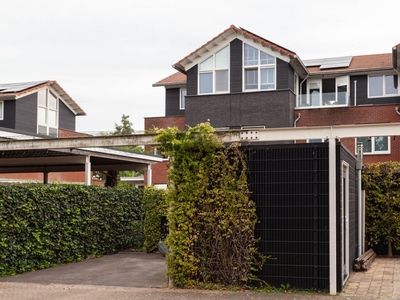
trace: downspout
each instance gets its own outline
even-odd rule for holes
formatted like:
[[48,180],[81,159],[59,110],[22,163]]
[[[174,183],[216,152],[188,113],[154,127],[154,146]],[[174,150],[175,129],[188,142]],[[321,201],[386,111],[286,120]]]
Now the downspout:
[[297,123],[300,119],[301,118],[301,114],[299,112],[298,115],[295,121],[294,122],[294,127],[297,127]]
[[400,112],[398,107],[395,108],[396,113],[400,116]]

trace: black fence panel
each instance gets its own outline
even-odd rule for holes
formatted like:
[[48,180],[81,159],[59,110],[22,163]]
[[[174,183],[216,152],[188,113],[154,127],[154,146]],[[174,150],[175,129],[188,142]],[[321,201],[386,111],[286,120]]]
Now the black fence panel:
[[317,143],[315,144],[273,145],[269,146],[254,146],[245,149],[249,171],[248,180],[251,193],[250,197],[256,204],[257,214],[259,221],[256,227],[256,235],[259,239],[259,251],[270,257],[264,267],[257,275],[261,279],[274,286],[279,287],[288,285],[301,289],[329,290],[329,151],[327,143]]

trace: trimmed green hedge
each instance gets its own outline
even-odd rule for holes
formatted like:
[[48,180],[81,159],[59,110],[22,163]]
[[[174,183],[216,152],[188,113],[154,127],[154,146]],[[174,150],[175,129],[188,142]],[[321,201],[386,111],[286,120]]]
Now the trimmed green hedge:
[[34,185],[26,186],[9,185],[0,187],[0,276],[6,276],[33,270],[41,269],[56,265],[83,260],[90,256],[98,256],[114,253],[119,250],[130,248],[142,248],[144,240],[143,229],[143,190],[129,187],[107,189],[96,186],[68,185]]
[[154,188],[156,187],[150,187],[145,189],[144,198],[144,207],[145,211],[144,226],[144,231],[145,239],[144,244],[147,253],[157,252],[158,248],[158,243],[161,238],[161,216],[166,215],[166,207],[165,190]]

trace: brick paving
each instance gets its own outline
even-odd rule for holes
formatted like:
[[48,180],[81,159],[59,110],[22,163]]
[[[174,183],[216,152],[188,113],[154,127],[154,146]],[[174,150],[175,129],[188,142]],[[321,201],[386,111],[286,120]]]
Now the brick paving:
[[400,258],[376,258],[368,271],[362,272],[353,272],[346,285],[342,294],[340,295],[350,297],[354,296],[384,299],[400,299]]

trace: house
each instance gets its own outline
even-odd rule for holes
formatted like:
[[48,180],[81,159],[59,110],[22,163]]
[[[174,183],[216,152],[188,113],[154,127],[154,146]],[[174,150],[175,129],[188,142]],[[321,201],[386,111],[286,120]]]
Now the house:
[[[76,132],[76,117],[86,115],[82,109],[65,91],[56,81],[37,81],[20,83],[0,84],[0,141],[21,140],[21,142],[29,140],[26,146],[18,146],[14,143],[9,147],[5,144],[0,152],[0,181],[9,182],[64,182],[92,184],[92,171],[145,170],[151,171],[151,165],[162,161],[162,157],[142,153],[125,151],[118,149],[104,148],[110,144],[106,141],[94,143],[103,147],[97,147],[85,148],[73,146],[75,139],[85,137],[83,133]],[[34,149],[31,139],[46,141],[46,146]],[[63,148],[54,145],[62,139]]]
[[[400,94],[398,89],[400,66],[400,44],[392,48],[390,52],[382,54],[315,59],[302,61],[296,53],[261,37],[247,30],[233,25],[177,62],[172,66],[179,71],[157,82],[152,86],[165,88],[165,116],[145,118],[145,129],[150,130],[155,127],[162,128],[173,126],[183,129],[208,120],[214,128],[222,129],[300,127],[354,124],[371,124],[400,122]],[[394,160],[400,160],[400,140],[397,136],[385,137],[348,138],[342,141],[343,145],[356,155],[356,143],[364,143],[364,163]],[[154,171],[152,175],[162,177],[166,183],[166,177]],[[315,140],[301,141],[295,142],[319,142]]]
[[[76,132],[76,117],[87,115],[83,110],[56,81],[48,80],[40,81],[0,84],[0,134],[2,138],[13,139],[35,138],[44,137],[66,137],[83,136],[83,134]],[[43,176],[41,173],[9,173],[7,174],[0,174],[1,181],[41,181]],[[85,182],[84,175],[82,172],[69,172],[67,173],[52,173],[50,176],[50,181]]]
[[[382,54],[325,58],[302,61],[295,52],[281,46],[244,29],[233,25],[172,65],[177,72],[157,82],[152,86],[165,88],[165,116],[145,118],[145,129],[162,128],[176,126],[180,129],[207,121],[218,130],[278,128],[311,128],[324,126],[385,124],[400,122],[400,94],[398,90],[400,66],[400,44],[392,48],[390,52]],[[253,198],[257,205],[257,214],[262,220],[257,231],[262,243],[273,245],[262,250],[267,255],[272,252],[279,260],[268,264],[264,276],[274,285],[288,284],[302,288],[341,290],[352,270],[350,264],[360,252],[362,235],[362,205],[359,181],[360,164],[356,162],[357,145],[363,145],[364,163],[394,160],[400,160],[400,138],[393,134],[389,136],[344,135],[338,142],[335,159],[336,171],[328,170],[327,144],[324,137],[302,139],[294,137],[285,144],[268,142],[253,148],[249,155],[249,182]],[[167,166],[165,162],[153,168],[153,176],[158,176],[159,185],[165,184]],[[328,190],[337,190],[327,203]],[[270,168],[271,157],[281,163]],[[330,176],[335,177],[335,187],[329,186]],[[334,252],[327,251],[333,244],[338,250]],[[309,182],[303,182],[298,178],[310,178]],[[327,263],[334,255],[335,263]],[[285,153],[287,158],[280,158],[281,153]],[[283,186],[285,191],[275,191]],[[332,205],[336,210],[331,213]],[[298,227],[302,224],[309,228]]]

